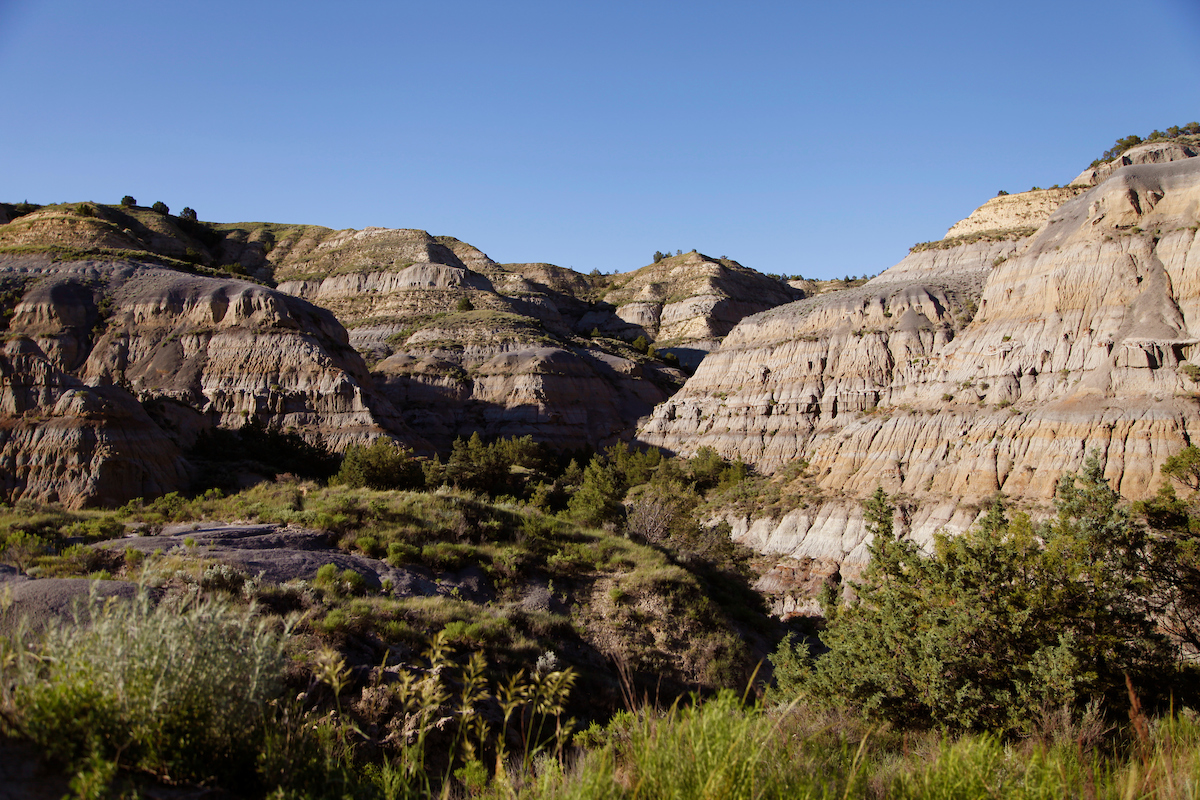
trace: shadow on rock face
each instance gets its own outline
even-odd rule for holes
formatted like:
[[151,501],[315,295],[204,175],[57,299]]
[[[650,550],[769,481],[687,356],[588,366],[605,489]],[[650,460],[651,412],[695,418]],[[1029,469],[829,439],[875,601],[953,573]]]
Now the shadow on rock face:
[[131,582],[80,578],[58,578],[32,579],[19,574],[10,567],[0,566],[0,635],[9,635],[15,630],[19,620],[24,616],[30,629],[36,631],[43,629],[52,619],[73,620],[78,613],[80,619],[86,619],[89,597],[93,595],[100,598],[117,597],[128,599],[135,597],[138,591],[137,585]]
[[294,580],[313,580],[322,566],[332,563],[339,570],[352,570],[362,576],[367,586],[377,591],[389,580],[392,595],[399,597],[450,595],[457,591],[459,597],[482,603],[495,597],[485,575],[477,568],[439,574],[415,565],[396,567],[384,561],[356,553],[348,553],[332,547],[330,534],[326,531],[270,524],[236,524],[206,523],[201,526],[181,525],[168,526],[161,535],[125,538],[102,543],[100,547],[120,549],[132,548],[146,553],[179,549],[197,556],[215,559],[267,582],[279,584]]

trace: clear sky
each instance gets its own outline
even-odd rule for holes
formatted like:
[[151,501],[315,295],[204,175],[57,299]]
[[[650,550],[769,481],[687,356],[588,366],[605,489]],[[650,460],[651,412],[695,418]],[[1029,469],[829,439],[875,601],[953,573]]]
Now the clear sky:
[[1069,181],[1119,137],[1200,119],[1200,0],[1008,0],[1004,2],[624,2],[354,2],[0,0],[0,73],[5,77],[0,115],[0,200],[41,202],[138,200],[194,207],[204,220],[310,223],[336,228],[411,227],[461,238],[501,262],[546,261],[582,270],[625,271],[647,264],[655,250],[696,249],[768,272],[823,277],[876,273],[899,260],[914,242],[933,239],[1000,189],[1015,191]]

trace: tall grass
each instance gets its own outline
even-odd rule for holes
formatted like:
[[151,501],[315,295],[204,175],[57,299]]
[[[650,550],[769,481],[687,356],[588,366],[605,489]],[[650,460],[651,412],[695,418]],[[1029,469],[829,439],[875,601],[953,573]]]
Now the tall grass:
[[53,626],[39,638],[20,630],[0,644],[0,733],[33,741],[73,770],[78,796],[114,796],[129,774],[148,774],[162,781],[219,784],[241,796],[394,798],[407,797],[679,799],[887,798],[947,800],[985,798],[1159,798],[1166,800],[1200,797],[1200,718],[1186,710],[1152,720],[1133,710],[1134,723],[1099,740],[1080,730],[1055,728],[1040,738],[1008,741],[987,733],[950,738],[937,733],[867,728],[864,720],[827,709],[766,707],[726,690],[661,710],[646,702],[576,736],[576,749],[566,748],[571,726],[562,713],[575,676],[569,671],[537,671],[496,681],[479,652],[462,663],[453,657],[448,634],[437,635],[420,657],[355,679],[338,652],[324,649],[312,666],[312,682],[297,701],[282,700],[286,634],[244,609],[239,611],[219,599],[155,604],[145,592],[132,601],[91,600],[76,623]]
[[723,692],[701,703],[660,713],[647,708],[618,715],[608,727],[581,735],[587,747],[568,770],[545,764],[519,793],[492,790],[492,797],[518,796],[532,800],[579,798],[706,800],[713,798],[862,798],[866,800],[978,800],[985,797],[1024,800],[1159,798],[1169,800],[1200,797],[1200,723],[1190,711],[1161,718],[1146,725],[1146,739],[1110,739],[1104,748],[1091,749],[1065,738],[1055,742],[1005,741],[993,734],[970,734],[955,738],[928,731],[911,735],[899,730],[868,730],[854,720],[803,708],[774,711],[742,704],[732,692]]
[[284,636],[249,610],[237,610],[221,600],[195,601],[182,606],[156,606],[144,591],[131,601],[91,599],[74,623],[53,624],[39,639],[20,629],[0,646],[0,701],[6,728],[42,746],[51,757],[70,764],[96,757],[166,778],[198,781],[253,776],[255,747],[251,746],[261,732],[267,702],[276,697],[282,686]]

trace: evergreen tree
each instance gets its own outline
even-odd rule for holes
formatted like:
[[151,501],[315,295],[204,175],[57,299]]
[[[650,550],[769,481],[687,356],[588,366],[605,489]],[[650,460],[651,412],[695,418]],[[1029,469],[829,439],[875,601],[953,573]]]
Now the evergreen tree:
[[598,458],[593,458],[584,471],[581,485],[569,502],[568,507],[571,517],[582,524],[599,527],[606,522],[616,522],[621,518],[623,511],[620,501],[624,492],[615,470]]
[[378,438],[370,446],[352,445],[345,452],[340,470],[334,481],[358,488],[364,487],[379,490],[424,488],[425,476],[421,464],[414,456],[412,451],[386,438]]

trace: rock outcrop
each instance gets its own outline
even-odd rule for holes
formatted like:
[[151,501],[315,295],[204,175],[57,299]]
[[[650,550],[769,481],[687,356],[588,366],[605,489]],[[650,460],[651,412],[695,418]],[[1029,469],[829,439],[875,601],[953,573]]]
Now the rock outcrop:
[[693,251],[686,254],[665,257],[659,262],[618,277],[606,288],[603,307],[586,315],[578,324],[583,329],[594,327],[602,332],[630,339],[643,335],[661,350],[675,353],[684,365],[694,369],[708,352],[714,349],[739,320],[747,316],[803,297],[806,293],[784,282],[746,268],[728,258],[714,259]]
[[[990,227],[1000,220],[994,201],[975,213],[994,235],[949,237],[938,247],[919,249],[860,289],[786,305],[743,320],[703,363],[683,391],[661,406],[638,434],[642,440],[685,454],[707,444],[769,472],[799,459],[807,463],[808,501],[780,518],[735,518],[735,536],[763,552],[839,565],[851,575],[866,561],[860,502],[879,485],[897,498],[900,528],[923,544],[938,530],[963,531],[997,490],[1034,511],[1047,507],[1059,477],[1080,467],[1088,453],[1097,452],[1113,485],[1127,498],[1142,498],[1156,490],[1161,462],[1200,433],[1197,387],[1182,365],[1200,358],[1200,159],[1118,168],[1103,183],[1057,206],[1032,236]],[[1011,208],[1003,213],[1009,225],[1023,224],[1030,218]],[[1048,195],[1042,194],[1028,214],[1045,214]]]
[[[172,216],[146,208],[82,203],[42,207],[0,206],[7,224],[0,225],[0,252],[80,260],[152,263],[193,274],[167,296],[121,310],[128,335],[94,342],[89,336],[52,336],[38,345],[53,348],[59,361],[78,355],[90,362],[80,380],[126,382],[163,424],[191,432],[210,424],[229,426],[250,418],[269,419],[317,434],[339,446],[367,431],[381,430],[446,451],[454,438],[479,430],[486,436],[531,435],[559,447],[597,446],[631,436],[636,424],[683,383],[682,370],[628,344],[641,334],[652,340],[666,336],[685,367],[697,363],[742,316],[800,296],[800,291],[728,261],[687,254],[618,279],[580,273],[547,264],[498,264],[467,242],[410,229],[333,230],[317,226],[256,223],[217,225]],[[344,342],[334,321],[297,310],[263,287],[233,293],[201,285],[205,279],[234,279],[244,275],[330,310],[350,332]],[[372,377],[350,362],[337,365],[349,378],[333,377],[304,337],[283,336],[271,343],[272,331],[319,331],[319,350],[337,351],[334,362],[356,349],[373,369]],[[232,324],[218,317],[232,303],[245,312],[245,319]],[[419,426],[426,438],[410,435],[407,425]],[[624,303],[629,291],[639,295],[639,303]],[[318,366],[291,368],[314,357]],[[637,308],[633,323],[620,315]],[[377,384],[379,404],[369,399]]]
[[280,242],[272,254],[278,261],[279,288],[330,309],[350,328],[350,342],[371,360],[374,380],[401,415],[439,449],[447,451],[455,438],[480,431],[487,437],[529,435],[559,447],[595,446],[630,437],[637,421],[682,384],[683,374],[616,341],[594,342],[575,333],[576,324],[587,311],[597,283],[571,271],[545,264],[499,265],[468,244],[419,231],[370,229],[338,232],[319,244]]
[[412,426],[421,430],[439,449],[448,449],[453,439],[479,430],[486,436],[531,436],[559,447],[601,446],[631,435],[638,421],[681,386],[684,373],[625,344],[639,336],[667,345],[685,366],[696,364],[742,316],[801,296],[800,291],[734,263],[690,253],[614,278],[587,276],[548,264],[499,264],[466,243],[413,230],[372,229],[318,234],[307,228],[302,237],[279,240],[271,254],[281,289],[331,309],[350,329],[351,343],[369,358],[377,384]]
[[1106,179],[1115,171],[1125,166],[1164,163],[1190,158],[1200,154],[1200,137],[1186,136],[1177,139],[1159,140],[1142,143],[1130,148],[1116,158],[1095,165],[1085,170],[1072,181],[1072,186],[1092,187]]
[[1056,208],[1086,189],[1082,186],[1073,186],[1043,190],[1037,189],[1021,193],[1000,195],[990,200],[967,217],[950,228],[946,235],[948,240],[975,235],[984,236],[992,231],[1003,232],[1023,231],[1030,234],[1045,223]]
[[250,420],[294,430],[311,438],[319,436],[334,447],[390,433],[422,446],[374,389],[361,357],[349,345],[345,331],[328,311],[254,283],[194,275],[133,262],[55,261],[46,256],[0,256],[8,306],[6,343],[0,358],[0,486],[10,499],[28,498],[73,506],[111,504],[186,488],[190,469],[182,454],[203,430],[216,426],[238,427]]

